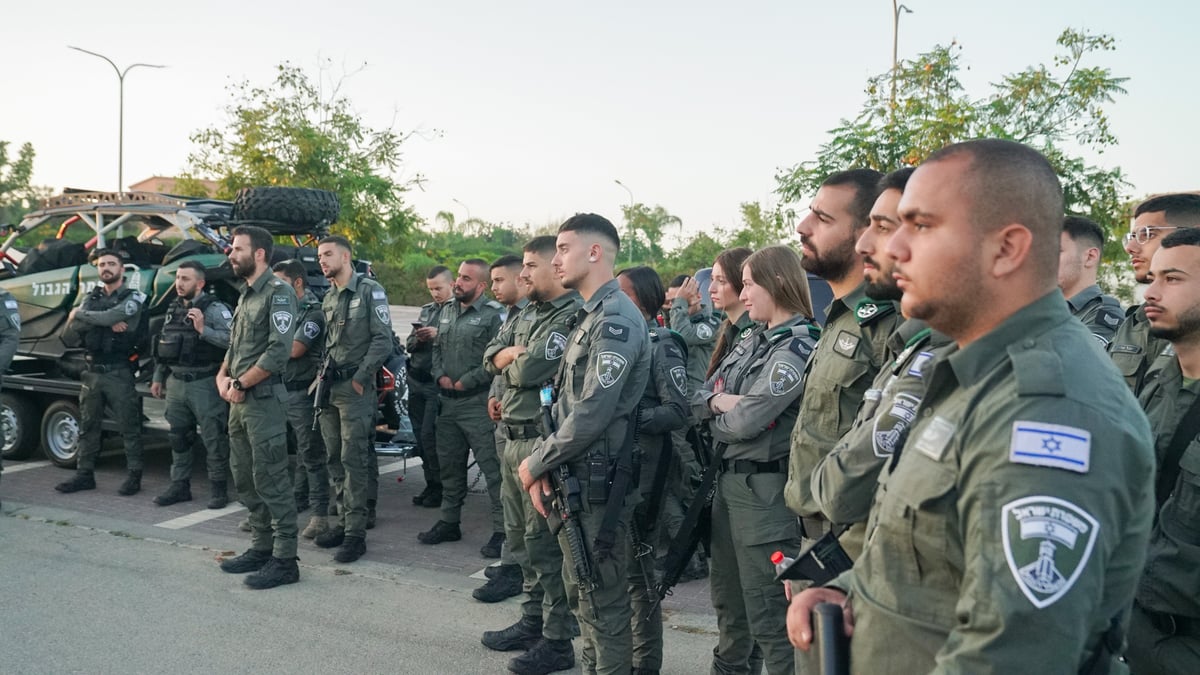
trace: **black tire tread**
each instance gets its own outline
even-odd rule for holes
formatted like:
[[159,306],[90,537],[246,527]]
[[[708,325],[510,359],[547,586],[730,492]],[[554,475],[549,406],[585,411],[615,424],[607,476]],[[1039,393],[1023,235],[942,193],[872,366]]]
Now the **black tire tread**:
[[233,219],[238,220],[249,220],[270,221],[307,226],[327,226],[337,221],[340,209],[338,198],[335,192],[308,188],[282,187],[244,187],[236,196],[233,208]]

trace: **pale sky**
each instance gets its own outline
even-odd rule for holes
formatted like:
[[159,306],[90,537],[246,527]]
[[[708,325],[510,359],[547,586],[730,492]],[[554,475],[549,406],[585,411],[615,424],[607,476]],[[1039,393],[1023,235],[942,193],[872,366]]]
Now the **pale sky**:
[[[192,132],[222,121],[229,83],[245,80],[265,85],[284,59],[314,71],[323,58],[334,61],[333,75],[367,63],[343,88],[368,124],[421,132],[406,145],[406,172],[425,175],[426,189],[407,198],[428,221],[441,209],[495,222],[547,224],[579,211],[596,211],[617,222],[629,195],[613,179],[628,185],[636,201],[664,206],[690,229],[735,225],[740,201],[774,202],[775,170],[810,158],[836,122],[859,111],[867,77],[890,68],[892,11],[889,0],[738,2],[412,1],[170,2],[59,0],[55,2],[6,2],[0,16],[5,29],[0,138],[16,145],[30,141],[36,149],[35,184],[112,190],[117,182],[117,77],[108,63],[66,48],[69,44],[105,54],[122,67],[134,62],[166,64],[167,70],[133,69],[125,80],[125,184],[154,175],[174,175],[185,168]],[[964,47],[964,82],[973,97],[985,95],[987,83],[1054,55],[1056,35],[1066,26],[1113,34],[1119,47],[1100,62],[1129,79],[1127,94],[1109,108],[1120,146],[1093,161],[1125,168],[1135,194],[1200,188],[1195,163],[1200,151],[1195,113],[1200,107],[1195,29],[1200,23],[1200,3],[1189,1],[1013,0],[989,3],[947,0],[905,0],[914,11],[900,19],[900,54],[903,59],[956,38]]]

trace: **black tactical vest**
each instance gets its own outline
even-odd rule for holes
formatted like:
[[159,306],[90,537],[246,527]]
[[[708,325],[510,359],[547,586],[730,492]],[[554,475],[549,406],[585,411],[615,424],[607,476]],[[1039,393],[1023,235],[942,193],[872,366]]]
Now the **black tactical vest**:
[[[83,345],[89,357],[99,363],[122,363],[132,361],[137,352],[137,346],[144,333],[144,321],[138,319],[136,329],[122,332],[114,332],[111,327],[99,326],[90,326],[83,335]],[[91,292],[85,302],[85,309],[92,311],[105,311],[128,301],[136,291],[126,285],[111,295],[106,294],[103,285],[97,285]]]
[[[161,363],[168,366],[198,367],[202,366],[217,365],[224,359],[225,350],[203,340],[193,327],[187,317],[188,308],[184,307],[181,299],[175,298],[168,308],[163,327],[155,343],[154,356]],[[215,301],[212,295],[202,293],[192,305],[203,313]]]

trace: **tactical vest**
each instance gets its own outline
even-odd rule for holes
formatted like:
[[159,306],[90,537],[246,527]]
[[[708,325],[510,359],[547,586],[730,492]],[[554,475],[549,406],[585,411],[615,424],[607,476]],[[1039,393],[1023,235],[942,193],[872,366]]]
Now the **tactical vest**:
[[[193,327],[187,316],[187,310],[178,298],[172,302],[167,311],[164,324],[154,346],[154,356],[161,363],[168,366],[196,367],[217,365],[224,359],[225,350],[203,340]],[[201,294],[192,306],[204,313],[215,300],[211,295]]]
[[[121,363],[132,361],[137,352],[137,348],[145,330],[145,322],[139,318],[136,329],[119,332],[114,331],[111,327],[93,326],[87,329],[83,336],[83,346],[89,357],[100,363]],[[95,311],[105,311],[126,302],[136,291],[126,285],[111,295],[106,294],[103,285],[98,285],[88,294],[87,309]]]

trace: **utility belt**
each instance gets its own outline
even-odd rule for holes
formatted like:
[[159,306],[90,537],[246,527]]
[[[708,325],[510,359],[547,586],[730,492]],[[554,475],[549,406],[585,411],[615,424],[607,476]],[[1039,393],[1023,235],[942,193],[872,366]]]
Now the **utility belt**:
[[245,392],[255,391],[262,387],[264,388],[269,387],[283,383],[281,375],[274,374],[255,385],[244,389]]
[[284,383],[286,390],[290,392],[301,391],[305,391],[309,389],[312,383],[312,378],[306,380],[302,379],[293,381],[289,381]]
[[413,381],[424,384],[429,384],[434,382],[431,373],[424,373],[409,369],[408,375]]
[[1178,636],[1195,637],[1200,636],[1200,619],[1157,611],[1149,609],[1139,603],[1136,608],[1144,614],[1154,628],[1169,636]]
[[773,461],[765,462],[761,462],[749,460],[731,459],[723,459],[721,462],[721,470],[726,473],[749,474],[774,473],[787,473],[788,461],[786,458]]
[[472,397],[488,391],[490,387],[488,385],[470,390],[461,391],[441,388],[439,391],[439,396],[449,399],[463,399]]
[[326,368],[324,374],[329,382],[335,382],[349,380],[355,375],[359,367],[355,365],[338,368]]
[[189,383],[198,380],[214,377],[218,373],[218,368],[214,367],[198,371],[189,371],[181,372],[171,369],[170,376],[181,381]]
[[514,425],[502,424],[500,426],[501,432],[507,440],[513,441],[533,439],[541,437],[541,431],[539,426],[535,424]]
[[99,362],[88,360],[86,367],[87,371],[94,373],[101,374],[126,371],[132,372],[134,368],[133,363],[128,361],[110,362]]

